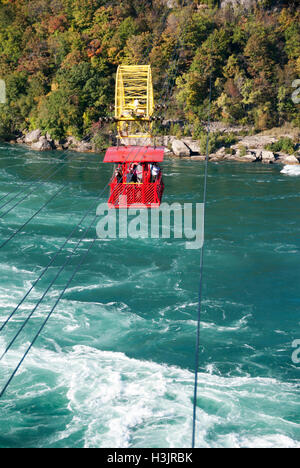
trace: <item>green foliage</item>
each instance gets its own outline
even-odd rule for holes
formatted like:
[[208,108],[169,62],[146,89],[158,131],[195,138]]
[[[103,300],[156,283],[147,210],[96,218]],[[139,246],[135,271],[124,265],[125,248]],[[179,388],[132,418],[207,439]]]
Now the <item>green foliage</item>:
[[92,138],[91,141],[95,148],[97,150],[101,151],[108,146],[109,142],[109,139],[107,135],[106,135],[102,133],[104,132],[100,131],[96,133],[95,133]]
[[108,99],[111,94],[108,85],[98,70],[92,67],[91,63],[87,62],[81,62],[81,63],[69,69],[60,69],[56,75],[56,89],[46,96],[42,98],[37,113],[36,124],[43,130],[50,133],[54,138],[60,138],[67,135],[74,135],[80,138],[88,131],[93,121],[98,120],[105,107],[108,103]]
[[175,123],[171,125],[170,131],[170,135],[175,136],[178,138],[181,138],[183,135],[182,129],[180,124],[179,123]]
[[246,156],[247,152],[247,148],[245,146],[241,145],[239,148],[240,152],[240,155],[241,157]]
[[281,139],[277,142],[267,145],[266,144],[266,149],[269,151],[278,152],[282,152],[284,153],[293,155],[294,154],[296,150],[296,146],[293,141],[290,138],[286,137],[284,138],[279,138]]
[[207,141],[208,143],[208,150],[209,154],[212,154],[222,147],[229,148],[232,144],[236,143],[237,139],[235,135],[231,134],[225,134],[218,132],[210,133],[208,142],[208,133],[203,131],[200,136],[199,140],[200,146],[200,150],[201,154],[206,154],[207,148]]
[[204,131],[203,125],[201,123],[197,122],[193,125],[193,128],[192,135],[194,139],[200,139]]

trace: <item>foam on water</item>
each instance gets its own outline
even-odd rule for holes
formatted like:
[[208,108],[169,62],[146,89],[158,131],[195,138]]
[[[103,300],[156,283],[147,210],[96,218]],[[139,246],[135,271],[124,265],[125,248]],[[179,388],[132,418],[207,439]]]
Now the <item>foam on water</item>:
[[[21,375],[17,389],[17,405],[20,412],[19,425],[28,424],[25,408],[38,400],[41,406],[56,392],[63,396],[65,409],[60,431],[46,439],[46,446],[67,446],[69,438],[77,440],[77,445],[87,447],[189,447],[191,442],[192,416],[193,373],[173,366],[161,365],[153,362],[131,359],[122,353],[106,352],[87,346],[77,345],[64,352],[57,348],[55,352],[47,350],[33,350],[20,374],[26,376],[27,384],[25,388],[21,383]],[[300,443],[287,435],[292,429],[300,434],[300,426],[288,419],[290,411],[299,411],[295,385],[279,382],[274,379],[244,377],[226,378],[210,373],[200,373],[199,378],[199,392],[197,424],[197,447],[300,447]],[[42,373],[52,373],[52,387]],[[253,420],[256,426],[256,437],[252,432]],[[10,365],[12,361],[6,360],[6,365]],[[2,411],[6,408],[4,399]],[[14,358],[22,356],[18,352]],[[7,418],[12,409],[10,405]],[[211,436],[217,432],[217,438]]]
[[286,165],[281,171],[281,173],[292,176],[300,176],[300,166],[296,165]]

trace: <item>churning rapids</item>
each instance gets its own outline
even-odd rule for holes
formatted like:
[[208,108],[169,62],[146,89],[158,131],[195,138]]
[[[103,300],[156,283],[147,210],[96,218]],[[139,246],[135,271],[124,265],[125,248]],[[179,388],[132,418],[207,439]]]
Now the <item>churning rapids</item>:
[[[192,407],[199,268],[199,250],[185,250],[185,239],[106,239],[97,241],[31,351],[0,401],[0,447],[190,447],[192,432]],[[201,447],[300,447],[299,353],[293,346],[300,337],[300,232],[300,178],[290,170],[281,173],[280,166],[213,162],[209,168],[203,302],[196,446]],[[22,231],[0,250],[0,326],[23,297],[89,207],[95,205],[95,209],[74,234],[54,263],[0,334],[0,350],[1,354],[74,247],[96,212],[97,196],[111,176],[111,167],[102,163],[103,155],[67,153],[38,154],[25,148],[1,144],[0,152],[1,198],[11,193],[0,205],[35,181],[44,180],[26,199],[0,220],[0,243],[8,238],[61,187],[66,186]],[[68,280],[95,233],[94,227],[85,237],[72,261],[57,280],[12,347],[0,363],[0,383],[2,388]],[[167,159],[163,165],[166,185],[164,201],[170,203],[202,202],[203,163],[184,160]],[[58,167],[59,171],[47,181],[47,174]],[[1,210],[1,214],[15,203],[16,199]],[[107,193],[98,202],[107,201]]]

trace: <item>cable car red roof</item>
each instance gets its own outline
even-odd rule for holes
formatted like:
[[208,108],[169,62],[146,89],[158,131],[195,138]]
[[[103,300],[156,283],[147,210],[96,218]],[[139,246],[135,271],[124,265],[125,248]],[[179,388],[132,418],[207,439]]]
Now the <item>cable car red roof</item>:
[[164,158],[164,148],[162,147],[135,146],[134,146],[122,146],[118,147],[110,147],[107,151],[103,162],[108,163],[121,163],[130,162],[128,163],[137,162],[141,163],[148,162],[162,162]]

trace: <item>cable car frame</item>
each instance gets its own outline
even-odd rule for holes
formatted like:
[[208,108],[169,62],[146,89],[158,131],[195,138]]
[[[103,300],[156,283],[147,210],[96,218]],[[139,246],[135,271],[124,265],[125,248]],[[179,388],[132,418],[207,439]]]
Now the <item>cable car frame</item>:
[[[152,139],[153,114],[155,109],[151,69],[150,65],[139,65],[127,66],[123,65],[118,67],[116,78],[115,99],[115,121],[117,125],[117,132],[118,146],[108,148],[103,162],[114,163],[116,167],[110,184],[110,196],[108,202],[109,208],[156,208],[160,206],[164,190],[162,171],[159,165],[164,159],[164,148],[153,146],[122,146],[118,144],[121,140],[131,138]],[[139,169],[139,179],[134,179],[135,171]],[[156,177],[152,174],[157,171]],[[132,174],[132,178],[128,177]]]
[[117,122],[117,129],[119,138],[125,137],[130,138],[152,138],[152,123],[151,118],[154,112],[154,100],[152,78],[151,69],[150,65],[122,66],[118,67],[116,78],[115,105],[115,119]]

